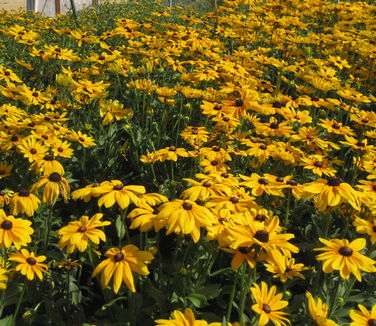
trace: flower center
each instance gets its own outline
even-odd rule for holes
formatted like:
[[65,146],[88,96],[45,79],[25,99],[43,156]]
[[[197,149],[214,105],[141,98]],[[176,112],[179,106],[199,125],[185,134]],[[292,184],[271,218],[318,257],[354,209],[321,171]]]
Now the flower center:
[[191,203],[186,202],[184,203],[183,203],[182,207],[186,210],[191,210],[193,206],[192,205]]
[[368,323],[369,326],[376,326],[376,319],[369,319],[367,323]]
[[258,221],[262,222],[266,220],[266,216],[263,214],[258,214],[255,216],[255,220]]
[[22,197],[27,197],[31,194],[30,193],[29,191],[25,189],[21,189],[19,192],[19,196]]
[[37,151],[35,148],[31,148],[33,149],[30,149],[30,153],[34,155],[35,153],[36,155]]
[[345,247],[341,247],[338,252],[343,256],[348,257],[349,257],[353,254],[353,250],[351,248],[344,246]]
[[376,226],[373,226],[372,230],[376,233]]
[[258,181],[259,184],[263,185],[267,185],[268,183],[266,179],[264,178],[260,178]]
[[275,122],[274,122],[272,123],[271,123],[269,127],[270,127],[270,128],[275,130],[279,128],[279,124]]
[[59,173],[55,172],[54,172],[49,176],[49,180],[53,182],[57,182],[56,183],[61,181],[62,179],[61,175]]
[[231,203],[235,204],[239,202],[239,199],[238,198],[234,196],[235,197],[230,197],[229,200]]
[[11,221],[8,220],[4,220],[1,224],[1,228],[5,230],[10,230],[12,227],[13,226]]
[[216,105],[215,105],[213,109],[217,111],[221,110],[222,109],[222,105],[218,104]]
[[287,273],[292,271],[293,270],[290,266],[286,266],[285,272]]
[[264,145],[260,145],[259,148],[259,149],[266,150],[267,148],[267,146],[263,144]]
[[225,172],[221,174],[222,177],[227,178],[229,177],[229,174]]
[[369,121],[368,119],[362,119],[361,122],[366,123],[370,122]]
[[50,154],[46,154],[48,155],[45,155],[44,160],[47,161],[54,161],[54,155]]
[[338,123],[334,123],[332,126],[332,128],[337,130],[341,128],[341,127]]
[[292,180],[289,180],[285,183],[288,185],[293,186],[297,186],[298,184],[295,180],[291,179]]
[[122,190],[123,186],[122,184],[118,184],[114,186],[113,189],[114,190]]
[[207,181],[205,181],[202,185],[205,187],[210,187],[211,185],[211,183]]
[[275,108],[282,108],[282,106],[283,106],[281,102],[274,102],[272,106]]
[[35,258],[31,257],[30,257],[26,259],[26,262],[30,265],[32,266],[36,264],[36,262]]
[[216,166],[220,163],[216,160],[212,160],[214,161],[211,161],[211,165],[214,166]]
[[77,232],[83,233],[88,229],[84,226],[82,226],[78,228]]
[[174,146],[170,146],[172,147],[169,147],[168,151],[176,151],[176,147]]
[[365,147],[365,143],[360,141],[359,141],[355,144],[360,147]]
[[340,185],[340,181],[339,178],[335,177],[332,177],[328,178],[328,180],[327,184],[330,186],[335,187]]
[[239,107],[243,106],[244,102],[242,99],[237,99],[235,102],[235,106],[238,107]]
[[115,262],[118,262],[123,260],[124,259],[124,255],[121,253],[117,253],[113,258]]
[[319,161],[315,162],[314,165],[315,167],[319,167],[319,168],[323,167],[323,163]]
[[265,230],[260,230],[256,232],[254,236],[258,241],[263,242],[265,243],[269,241],[269,232]]
[[272,309],[271,308],[268,304],[263,304],[262,310],[268,314],[271,313]]

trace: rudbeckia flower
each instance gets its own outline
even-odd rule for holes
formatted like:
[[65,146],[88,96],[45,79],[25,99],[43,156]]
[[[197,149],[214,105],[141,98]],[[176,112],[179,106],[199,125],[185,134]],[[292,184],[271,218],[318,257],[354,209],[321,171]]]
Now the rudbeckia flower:
[[356,231],[361,234],[366,234],[370,236],[371,237],[370,239],[372,244],[376,243],[376,218],[372,217],[368,220],[363,219],[358,217],[357,216],[353,224],[356,228]]
[[105,232],[96,228],[112,224],[108,221],[99,221],[104,215],[100,213],[96,213],[91,219],[87,216],[82,216],[78,221],[74,221],[70,222],[67,226],[63,227],[56,232],[61,237],[58,245],[62,248],[67,247],[67,252],[70,254],[74,252],[76,248],[81,252],[85,251],[88,245],[89,240],[90,241],[95,244],[99,244],[100,240],[106,241],[106,237]]
[[25,246],[32,241],[30,236],[34,231],[30,226],[32,222],[18,218],[14,218],[12,215],[6,216],[5,212],[0,208],[0,247],[4,247],[9,248],[12,244],[19,250],[23,246]]
[[308,309],[311,316],[314,321],[320,326],[339,326],[338,324],[331,320],[327,318],[326,318],[328,314],[328,305],[322,302],[322,301],[319,297],[317,303],[315,301],[310,292],[306,292],[306,294],[308,301]]
[[175,233],[191,234],[194,242],[198,242],[200,235],[200,227],[206,227],[215,223],[215,220],[210,210],[205,207],[201,206],[190,200],[182,200],[176,199],[174,201],[162,204],[159,209],[160,211],[157,217],[157,219],[166,221],[168,228],[166,234]]
[[43,187],[43,192],[42,203],[54,203],[57,199],[60,194],[61,194],[65,202],[66,202],[70,191],[70,187],[67,180],[63,176],[56,172],[51,173],[51,174],[41,177],[39,181],[32,185],[31,190],[32,191],[36,190]]
[[348,279],[352,273],[360,283],[361,281],[361,271],[370,272],[376,272],[376,268],[374,265],[376,262],[372,259],[361,254],[360,252],[366,245],[366,240],[363,238],[356,239],[350,243],[347,239],[337,239],[327,240],[320,238],[318,239],[327,246],[314,249],[316,251],[326,251],[326,252],[318,255],[315,259],[324,261],[323,266],[323,271],[326,273],[330,273],[337,269],[340,273],[340,276],[345,279]]
[[280,310],[288,306],[288,302],[280,299],[282,299],[282,294],[276,294],[276,286],[272,286],[269,291],[266,282],[261,282],[261,287],[255,283],[253,285],[250,289],[256,303],[252,306],[252,310],[259,314],[260,316],[258,324],[259,326],[263,326],[267,324],[271,321],[276,325],[283,326],[291,323],[285,316],[289,314]]
[[94,269],[92,277],[94,277],[100,273],[101,273],[101,283],[103,288],[105,288],[113,276],[113,288],[115,293],[117,294],[123,281],[131,292],[136,292],[132,271],[133,271],[141,275],[148,275],[149,273],[146,264],[150,263],[154,257],[149,251],[140,251],[135,245],[127,245],[122,248],[112,248],[106,251],[105,255],[107,259],[103,261]]
[[[207,321],[203,320],[196,320],[193,312],[190,308],[186,308],[183,314],[181,311],[175,310],[173,313],[174,319],[168,319],[170,320],[163,319],[159,319],[155,320],[156,324],[160,326],[219,326],[223,324],[221,323],[212,323],[208,324]],[[227,324],[230,325],[232,324]]]
[[13,194],[10,201],[10,206],[12,215],[16,216],[23,213],[27,214],[29,217],[33,216],[34,212],[35,212],[39,205],[40,201],[36,196],[25,189],[22,189],[18,192]]
[[43,273],[46,273],[48,269],[48,265],[41,263],[46,260],[46,256],[36,256],[32,251],[31,253],[25,249],[21,249],[21,252],[13,253],[9,258],[10,261],[15,261],[17,264],[15,270],[20,272],[21,274],[26,276],[30,280],[34,280],[35,274],[41,281],[43,278]]
[[349,325],[352,326],[375,326],[376,324],[376,304],[373,305],[371,312],[368,311],[363,305],[359,304],[358,305],[359,310],[353,310],[355,309],[350,310],[350,314],[349,315],[353,322]]

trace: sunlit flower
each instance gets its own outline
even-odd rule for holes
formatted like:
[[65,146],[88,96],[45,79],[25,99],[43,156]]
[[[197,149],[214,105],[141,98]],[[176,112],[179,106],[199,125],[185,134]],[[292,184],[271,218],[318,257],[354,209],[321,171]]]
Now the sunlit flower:
[[319,297],[317,303],[316,303],[311,293],[307,291],[306,296],[308,300],[308,308],[310,315],[315,322],[320,326],[339,326],[338,324],[331,320],[327,318],[328,314],[328,306],[325,302],[324,304],[320,298]]
[[70,187],[68,181],[63,176],[56,172],[51,173],[51,174],[43,176],[35,183],[31,186],[31,191],[34,191],[40,188],[43,188],[43,193],[42,202],[45,203],[55,203],[55,202],[60,194],[63,198],[66,203],[70,191]]
[[10,206],[12,215],[17,216],[20,214],[24,213],[28,215],[29,217],[33,216],[39,205],[40,201],[38,197],[37,197],[29,191],[25,189],[21,189],[20,191],[13,194],[10,201]]
[[351,309],[349,315],[352,321],[350,325],[351,326],[372,326],[376,325],[376,304],[374,304],[370,313],[363,305],[359,304],[358,305],[359,310]]
[[35,274],[41,281],[43,278],[43,273],[46,273],[48,269],[47,265],[43,263],[47,258],[44,256],[35,256],[35,254],[25,249],[20,249],[22,251],[11,254],[9,260],[17,263],[15,270],[20,272],[21,274],[26,276],[30,280],[34,280]]

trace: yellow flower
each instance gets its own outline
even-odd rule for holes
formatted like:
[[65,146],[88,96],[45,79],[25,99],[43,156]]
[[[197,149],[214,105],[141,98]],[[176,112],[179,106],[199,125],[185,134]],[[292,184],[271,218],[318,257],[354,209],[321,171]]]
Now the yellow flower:
[[190,308],[186,308],[183,313],[177,310],[173,311],[174,319],[170,320],[162,319],[159,319],[155,320],[156,324],[160,326],[219,326],[223,324],[221,323],[212,323],[208,324],[207,321],[203,320],[196,320],[193,312]]
[[360,218],[356,216],[355,222],[354,220],[353,224],[356,228],[356,231],[361,234],[367,234],[372,238],[370,239],[372,244],[376,243],[376,219],[375,217],[371,217],[368,221]]
[[35,231],[30,227],[32,222],[18,218],[14,218],[12,215],[6,216],[5,212],[0,208],[0,247],[4,247],[9,248],[12,244],[19,250],[23,246],[25,246],[32,241],[30,235]]
[[48,269],[48,265],[41,263],[46,260],[46,256],[35,256],[34,252],[29,253],[29,251],[25,249],[21,249],[21,252],[13,253],[9,258],[10,261],[14,261],[18,264],[15,269],[16,271],[20,271],[21,274],[26,276],[30,280],[34,280],[35,274],[41,281],[43,278],[43,273],[46,273]]
[[314,249],[316,251],[327,251],[324,253],[320,254],[315,258],[318,260],[323,260],[323,271],[326,273],[330,273],[338,269],[341,277],[348,280],[352,273],[360,283],[362,279],[360,271],[371,272],[376,272],[376,267],[373,266],[376,262],[372,259],[361,254],[360,252],[366,245],[366,240],[363,238],[356,239],[350,243],[347,239],[337,239],[327,240],[320,238],[318,239],[327,246]]
[[276,325],[284,326],[291,323],[285,316],[289,313],[279,311],[288,305],[287,301],[282,300],[282,294],[276,294],[276,286],[272,286],[269,291],[266,282],[261,282],[261,287],[255,283],[253,285],[250,289],[256,303],[252,306],[252,310],[259,314],[260,318],[258,324],[259,326],[263,326],[267,324],[271,321]]
[[307,291],[306,294],[308,301],[308,309],[311,316],[314,321],[320,326],[339,326],[338,324],[331,320],[326,318],[328,314],[328,305],[322,302],[323,301],[319,298],[317,302],[317,304],[311,294],[311,293]]
[[39,206],[40,201],[36,196],[25,189],[22,189],[18,192],[13,194],[12,199],[11,197],[10,203],[11,213],[15,216],[24,213],[31,217]]
[[6,283],[8,279],[8,276],[6,275],[8,272],[5,268],[4,269],[0,263],[0,290],[5,290],[7,286],[7,283]]
[[100,273],[101,273],[101,283],[103,288],[105,288],[113,276],[113,284],[114,292],[117,294],[123,281],[131,292],[136,292],[132,272],[133,271],[141,275],[148,275],[149,273],[146,264],[150,263],[154,257],[149,251],[140,251],[135,245],[127,245],[122,248],[110,248],[104,255],[108,258],[100,263],[94,270],[92,277],[94,277]]
[[112,224],[108,221],[103,222],[99,220],[104,216],[100,213],[96,213],[98,214],[93,215],[91,219],[87,216],[82,216],[78,221],[74,221],[70,222],[67,226],[63,227],[56,232],[61,237],[59,241],[59,246],[62,248],[67,247],[67,252],[70,254],[74,252],[76,248],[81,252],[85,251],[87,247],[89,239],[93,244],[99,244],[100,240],[106,241],[105,232],[96,228]]
[[265,264],[265,266],[268,271],[274,274],[273,277],[275,278],[279,278],[282,283],[286,282],[288,279],[292,279],[295,277],[299,277],[303,279],[305,279],[304,275],[299,272],[309,269],[303,265],[305,264],[295,264],[295,259],[287,257],[284,257],[285,264],[282,267],[278,264],[274,263],[273,259],[267,262],[269,263]]
[[11,175],[11,170],[12,172],[13,165],[9,165],[3,162],[0,162],[0,179],[2,179],[3,178]]
[[65,202],[67,202],[67,198],[70,191],[70,187],[67,180],[57,172],[54,172],[49,175],[46,175],[40,178],[36,183],[32,185],[31,190],[32,191],[36,190],[43,187],[43,192],[42,203],[55,203],[59,195],[61,194]]
[[118,122],[121,118],[130,117],[132,113],[131,109],[123,109],[124,104],[122,104],[117,100],[105,100],[101,99],[99,102],[100,110],[100,116],[104,118],[102,123],[103,125],[107,125],[115,118]]
[[371,312],[368,311],[363,305],[359,304],[358,303],[358,307],[360,311],[352,309],[349,315],[353,322],[349,325],[352,326],[375,326],[376,324],[376,304],[373,305]]

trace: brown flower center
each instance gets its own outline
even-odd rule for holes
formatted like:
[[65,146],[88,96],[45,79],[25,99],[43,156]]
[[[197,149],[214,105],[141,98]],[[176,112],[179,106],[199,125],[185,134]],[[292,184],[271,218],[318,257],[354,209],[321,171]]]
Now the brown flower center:
[[233,196],[234,197],[230,197],[229,200],[231,203],[235,204],[239,202],[239,199],[237,197]]
[[267,185],[268,183],[266,179],[264,178],[260,178],[258,181],[259,184],[263,185]]
[[239,247],[239,251],[243,254],[247,254],[251,252],[251,247]]
[[340,179],[336,177],[331,177],[329,178],[328,179],[327,185],[328,184],[330,186],[335,187],[340,185]]
[[216,166],[220,163],[216,160],[213,160],[213,162],[212,160],[210,164],[213,166]]
[[48,154],[44,156],[44,160],[47,161],[54,161],[54,155],[52,154]]
[[260,145],[259,148],[259,149],[266,150],[267,148],[267,146],[263,144],[264,145]]
[[319,167],[319,168],[323,167],[323,162],[318,161],[313,164],[315,167]]
[[34,155],[35,153],[36,155],[37,151],[35,148],[31,148],[33,149],[30,149],[30,153]]
[[276,122],[274,122],[269,125],[270,128],[275,130],[279,128],[279,124]]
[[50,174],[49,179],[50,181],[55,182],[56,182],[56,183],[61,181],[62,179],[61,175],[58,173],[56,172],[54,172]]
[[12,223],[12,222],[8,220],[4,220],[1,224],[1,228],[5,230],[9,230],[12,229],[13,224]]
[[367,123],[370,121],[367,119],[362,119],[361,122],[363,123]]
[[269,232],[265,230],[260,230],[255,233],[254,238],[255,238],[259,241],[265,243],[269,241]]
[[27,197],[31,194],[30,193],[29,191],[25,189],[21,189],[19,192],[19,196],[22,197]]
[[114,186],[113,189],[114,190],[122,190],[123,189],[123,185],[122,184],[118,184]]
[[229,177],[229,174],[225,172],[221,174],[222,177],[227,178]]
[[170,146],[172,147],[169,147],[168,151],[171,151],[175,152],[176,151],[176,147],[174,146]]
[[369,319],[367,323],[368,323],[369,326],[376,326],[376,319]]
[[255,220],[258,221],[262,222],[266,220],[266,216],[263,214],[258,214],[255,216]]
[[26,262],[30,265],[32,266],[36,264],[37,263],[35,258],[31,257],[30,257],[26,259]]
[[291,180],[286,181],[286,184],[292,186],[297,186],[298,184],[295,180],[291,179]]
[[211,183],[207,181],[206,181],[201,185],[205,187],[210,187],[211,185]]
[[282,108],[283,104],[280,102],[274,102],[272,106],[274,107],[272,108]]
[[236,107],[240,107],[244,105],[244,101],[242,99],[238,99],[235,101],[235,105]]
[[217,111],[221,110],[222,109],[222,105],[218,104],[216,105],[215,105],[213,109]]
[[182,206],[185,210],[191,210],[193,207],[191,203],[185,202],[184,202]]
[[293,270],[290,266],[286,266],[285,272],[287,273],[292,271]]
[[83,233],[88,229],[84,226],[82,226],[78,228],[77,231],[78,232]]
[[115,262],[118,262],[123,260],[124,259],[124,255],[121,253],[117,253],[113,258]]
[[345,247],[341,247],[338,252],[343,256],[348,257],[349,257],[353,254],[353,250],[351,248],[344,246]]
[[341,127],[338,123],[334,123],[332,126],[332,128],[337,130],[341,128]]
[[268,304],[263,304],[262,310],[266,313],[268,314],[271,313],[272,309],[271,308]]

